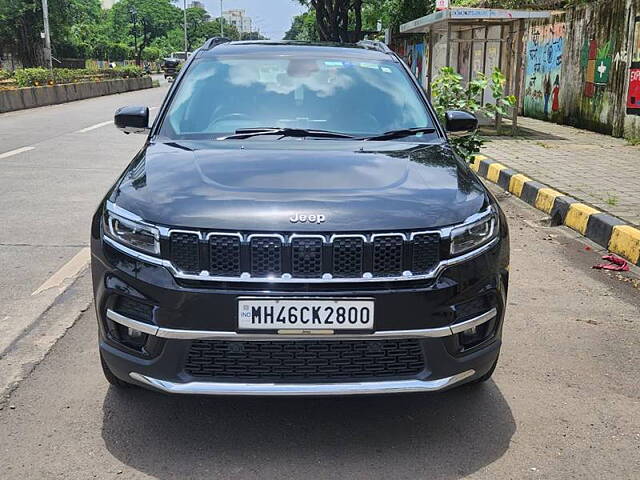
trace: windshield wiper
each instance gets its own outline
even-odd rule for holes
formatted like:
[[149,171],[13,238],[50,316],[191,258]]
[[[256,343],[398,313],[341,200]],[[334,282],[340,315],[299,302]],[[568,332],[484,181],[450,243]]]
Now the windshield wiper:
[[436,129],[432,127],[415,127],[417,128],[412,128],[395,130],[389,131],[379,135],[371,136],[362,138],[362,140],[369,141],[380,141],[396,139],[403,138],[411,136],[422,133],[435,133]]
[[342,133],[323,130],[316,130],[293,128],[248,128],[244,129],[238,129],[234,134],[218,138],[218,140],[222,140],[245,139],[257,136],[275,135],[285,137],[297,137],[301,138],[305,137],[326,138],[354,138],[353,136]]

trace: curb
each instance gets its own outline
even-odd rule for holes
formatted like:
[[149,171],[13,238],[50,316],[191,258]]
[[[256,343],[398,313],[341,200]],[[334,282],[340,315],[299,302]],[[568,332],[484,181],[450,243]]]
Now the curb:
[[570,228],[630,262],[635,265],[640,266],[640,230],[629,224],[617,218],[583,203],[548,186],[533,180],[525,175],[510,168],[483,155],[476,155],[470,166],[478,175],[498,185],[504,189],[537,209],[549,214],[554,225],[564,225]]

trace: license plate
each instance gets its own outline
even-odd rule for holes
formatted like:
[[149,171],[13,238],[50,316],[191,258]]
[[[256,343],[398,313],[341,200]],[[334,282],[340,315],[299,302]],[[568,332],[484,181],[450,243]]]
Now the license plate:
[[238,302],[238,329],[300,330],[372,330],[374,325],[374,301],[370,299],[318,299],[308,298],[300,299],[266,298],[241,298]]

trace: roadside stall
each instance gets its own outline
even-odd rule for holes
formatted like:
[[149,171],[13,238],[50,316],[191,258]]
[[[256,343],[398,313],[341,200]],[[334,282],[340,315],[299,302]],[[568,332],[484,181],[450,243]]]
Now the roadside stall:
[[[421,83],[430,97],[432,79],[437,76],[441,67],[449,66],[464,77],[464,81],[469,81],[479,72],[489,75],[497,66],[507,78],[506,93],[515,95],[520,100],[523,68],[523,39],[529,20],[549,18],[552,12],[546,11],[514,10],[474,8],[454,8],[439,11],[404,24],[400,28],[400,36],[396,41],[392,41],[392,46],[398,49],[402,49],[401,54]],[[493,98],[488,87],[483,95],[482,102],[491,102]],[[513,108],[512,116],[513,128],[517,127],[517,108]],[[499,127],[501,120],[498,116],[495,121],[495,126]]]

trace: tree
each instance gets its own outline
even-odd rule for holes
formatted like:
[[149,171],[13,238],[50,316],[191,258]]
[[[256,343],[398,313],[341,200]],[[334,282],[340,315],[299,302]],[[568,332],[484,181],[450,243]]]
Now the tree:
[[[43,20],[41,0],[0,0],[0,45],[16,54],[24,66],[34,66],[42,64],[42,50],[43,42],[39,34],[43,31]],[[72,26],[88,25],[98,23],[101,10],[99,0],[49,0],[49,19],[54,56],[62,56],[69,52],[75,53],[72,31]]]
[[316,28],[316,22],[315,11],[311,10],[293,18],[291,29],[285,33],[284,39],[288,40],[311,41],[309,42],[319,41],[319,40]]
[[[363,38],[363,28],[370,30],[376,30],[378,20],[382,20],[388,26],[398,23],[402,18],[415,13],[424,14],[434,10],[434,0],[296,0],[309,8],[309,13],[315,13],[315,26],[318,39],[322,41],[349,42],[355,42]],[[304,18],[292,25],[291,36],[299,36],[303,26]]]
[[165,36],[171,30],[180,26],[183,11],[171,4],[170,0],[120,0],[111,8],[111,25],[113,37],[130,45],[133,44],[135,60],[137,64],[141,63],[142,53],[146,47],[150,46],[155,39]]
[[209,15],[203,8],[187,8],[186,12],[187,22],[187,41],[188,51],[193,51],[193,45],[202,43],[202,26],[208,22]]

